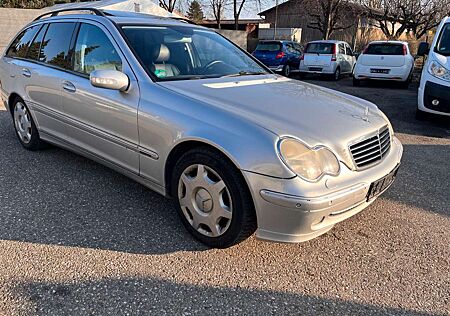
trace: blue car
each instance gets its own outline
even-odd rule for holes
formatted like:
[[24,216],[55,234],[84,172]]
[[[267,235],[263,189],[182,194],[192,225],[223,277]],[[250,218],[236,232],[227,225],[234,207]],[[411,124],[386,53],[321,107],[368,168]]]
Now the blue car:
[[297,43],[292,41],[274,40],[265,40],[259,42],[252,56],[254,56],[272,70],[276,72],[281,72],[284,76],[288,77],[291,72],[298,72],[299,69],[300,59],[302,55],[302,46]]

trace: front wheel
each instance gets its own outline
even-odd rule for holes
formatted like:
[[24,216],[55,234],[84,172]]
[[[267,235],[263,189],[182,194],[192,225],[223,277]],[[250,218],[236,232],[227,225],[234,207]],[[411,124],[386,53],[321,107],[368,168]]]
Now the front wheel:
[[252,198],[244,179],[237,168],[223,156],[215,151],[207,148],[199,148],[187,152],[179,159],[174,169],[171,187],[171,193],[182,222],[188,231],[197,239],[209,247],[220,248],[226,248],[238,243],[249,237],[256,230],[256,217]]

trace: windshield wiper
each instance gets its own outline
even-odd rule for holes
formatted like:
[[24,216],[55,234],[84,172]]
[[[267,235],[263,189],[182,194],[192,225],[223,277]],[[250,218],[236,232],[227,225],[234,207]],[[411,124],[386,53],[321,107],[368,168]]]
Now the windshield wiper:
[[263,72],[256,72],[240,71],[241,72],[237,73],[222,76],[219,78],[236,77],[250,75],[264,75],[269,73]]

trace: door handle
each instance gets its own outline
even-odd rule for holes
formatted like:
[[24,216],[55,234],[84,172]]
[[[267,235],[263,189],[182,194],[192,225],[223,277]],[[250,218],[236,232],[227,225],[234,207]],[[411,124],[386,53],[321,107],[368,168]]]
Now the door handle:
[[67,92],[71,92],[72,93],[76,92],[76,88],[72,83],[68,81],[64,81],[62,84],[63,89],[67,91]]
[[22,71],[22,75],[28,78],[32,77],[31,76],[31,71],[29,69],[25,68],[23,68]]

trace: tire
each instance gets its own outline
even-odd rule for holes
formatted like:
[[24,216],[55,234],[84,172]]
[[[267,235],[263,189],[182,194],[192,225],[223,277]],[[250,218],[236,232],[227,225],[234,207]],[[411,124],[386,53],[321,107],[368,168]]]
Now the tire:
[[334,81],[338,81],[339,80],[341,75],[340,69],[341,68],[337,67],[333,75],[332,74],[332,78]]
[[28,150],[34,151],[43,148],[45,143],[40,139],[39,133],[29,110],[27,106],[23,100],[17,97],[12,103],[11,107],[12,109],[13,122],[15,131],[21,145]]
[[353,77],[353,86],[355,87],[359,87],[361,85],[361,81]]
[[283,76],[288,77],[290,76],[290,67],[289,65],[285,65],[283,68],[282,73]]
[[237,168],[222,155],[215,151],[205,147],[201,147],[187,152],[177,161],[172,174],[171,193],[182,222],[186,229],[198,240],[209,247],[218,248],[226,248],[237,244],[252,235],[256,229],[256,216],[252,197],[245,181]]

